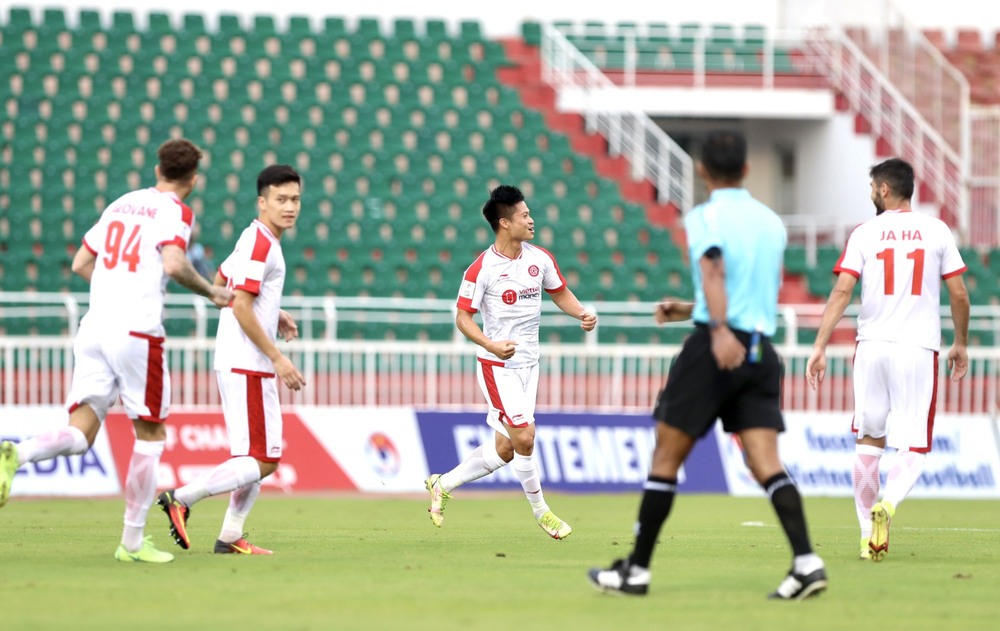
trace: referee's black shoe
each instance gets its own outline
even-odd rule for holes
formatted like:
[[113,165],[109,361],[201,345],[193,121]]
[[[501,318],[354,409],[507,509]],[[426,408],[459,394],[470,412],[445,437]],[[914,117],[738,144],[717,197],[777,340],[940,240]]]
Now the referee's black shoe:
[[633,595],[647,595],[651,574],[648,569],[630,565],[626,559],[617,559],[609,569],[593,568],[589,570],[588,575],[590,581],[594,587],[603,592],[610,593]]
[[790,600],[802,600],[818,594],[827,588],[828,583],[825,568],[821,567],[805,575],[797,574],[792,569],[775,591],[768,596],[769,599]]

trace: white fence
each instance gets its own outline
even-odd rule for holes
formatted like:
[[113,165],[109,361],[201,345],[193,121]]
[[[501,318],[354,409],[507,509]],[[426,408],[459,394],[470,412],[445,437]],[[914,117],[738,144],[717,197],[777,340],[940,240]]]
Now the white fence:
[[[437,343],[370,341],[306,340],[282,343],[282,349],[305,374],[307,386],[297,393],[281,388],[282,403],[298,405],[348,406],[407,406],[422,409],[478,409],[484,405],[475,376],[475,350],[471,343]],[[649,411],[680,347],[674,345],[543,345],[537,407],[543,411]],[[69,337],[0,339],[0,406],[63,404],[66,400],[72,367],[72,342]],[[854,347],[842,344],[829,348],[827,378],[816,392],[805,381],[804,370],[811,348],[803,345],[780,346],[786,368],[783,395],[783,408],[790,411],[850,411],[853,406],[850,371]],[[952,382],[947,374],[945,356],[942,352],[937,406],[940,412],[967,414],[993,413],[997,401],[1000,370],[1000,348],[970,348],[970,376],[959,382]],[[168,339],[166,346],[173,386],[173,405],[187,407],[220,406],[212,365],[214,340],[202,338]]]

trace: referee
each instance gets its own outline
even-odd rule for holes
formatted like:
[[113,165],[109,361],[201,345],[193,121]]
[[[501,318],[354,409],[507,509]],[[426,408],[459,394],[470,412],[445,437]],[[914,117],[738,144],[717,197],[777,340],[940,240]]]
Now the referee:
[[616,560],[609,569],[590,569],[589,580],[601,591],[645,595],[651,580],[650,563],[659,533],[669,514],[677,488],[678,471],[696,443],[721,418],[724,430],[739,435],[750,471],[769,496],[794,553],[793,567],[770,598],[800,600],[825,590],[827,581],[823,560],[812,551],[800,495],[778,457],[778,433],[785,430],[779,404],[782,365],[769,339],[776,330],[777,299],[787,236],[783,223],[772,210],[753,198],[741,183],[748,172],[746,140],[738,131],[715,131],[706,136],[697,170],[710,195],[708,201],[694,208],[685,218],[695,292],[695,303],[667,300],[658,305],[655,316],[658,323],[694,318],[695,327],[674,363],[652,414],[657,421],[657,440],[640,507],[634,549],[629,557]]

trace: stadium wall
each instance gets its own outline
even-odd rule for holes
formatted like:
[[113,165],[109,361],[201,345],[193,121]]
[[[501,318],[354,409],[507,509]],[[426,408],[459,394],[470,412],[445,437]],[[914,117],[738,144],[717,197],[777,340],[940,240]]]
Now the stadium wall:
[[[397,408],[298,406],[285,413],[285,454],[277,473],[263,481],[265,489],[287,493],[350,491],[378,494],[421,492],[428,473],[449,470],[484,440],[492,440],[492,430],[485,424],[483,411],[444,412]],[[572,492],[637,492],[646,476],[655,439],[653,424],[647,414],[588,414],[538,413],[536,446],[541,476],[547,489]],[[937,416],[933,451],[911,497],[969,499],[1000,498],[1000,429],[997,419],[981,415],[945,415]],[[18,472],[12,493],[24,496],[95,496],[120,494],[134,442],[131,425],[121,413],[109,415],[91,452],[28,465]],[[793,412],[786,414],[787,430],[780,439],[785,465],[806,496],[850,496],[854,442],[847,413]],[[190,481],[229,457],[227,432],[220,409],[173,412],[170,418],[167,443],[158,474],[159,486],[168,489]],[[717,428],[697,445],[680,477],[680,489],[689,493],[726,493],[743,496],[763,495],[746,468],[738,442]],[[66,413],[58,406],[4,408],[2,438],[18,441],[43,430],[64,425]],[[467,486],[467,490],[517,490],[520,483],[505,469]],[[883,482],[893,458],[883,458]]]

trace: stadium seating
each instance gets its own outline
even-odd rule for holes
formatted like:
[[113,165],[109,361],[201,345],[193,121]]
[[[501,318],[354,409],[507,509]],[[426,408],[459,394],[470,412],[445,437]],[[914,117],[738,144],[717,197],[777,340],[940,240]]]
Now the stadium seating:
[[[452,32],[444,20],[397,20],[386,26],[374,19],[292,17],[286,21],[263,15],[244,20],[228,13],[210,20],[194,12],[175,18],[162,11],[145,15],[117,9],[104,24],[96,11],[83,11],[71,21],[61,9],[44,9],[36,23],[28,9],[14,6],[0,16],[4,51],[0,63],[6,77],[0,88],[0,128],[10,149],[0,155],[12,174],[7,192],[12,227],[36,221],[32,238],[4,238],[4,290],[83,291],[84,283],[69,273],[51,274],[53,257],[65,269],[84,231],[113,197],[151,182],[156,146],[166,137],[184,135],[199,143],[205,153],[204,176],[190,201],[198,216],[201,242],[217,263],[254,213],[253,177],[266,163],[287,162],[302,170],[307,200],[299,224],[284,248],[289,271],[285,292],[301,295],[356,295],[452,298],[463,270],[493,239],[480,211],[486,189],[501,182],[522,186],[546,238],[539,239],[578,280],[575,290],[583,300],[655,300],[664,293],[660,277],[685,268],[667,233],[649,234],[643,207],[624,201],[616,184],[597,175],[593,161],[574,152],[567,137],[547,128],[543,116],[523,105],[517,91],[496,81],[496,70],[509,63],[500,44],[485,39],[478,21],[465,20]],[[418,330],[388,327],[398,339],[448,339],[450,331],[431,326]],[[691,291],[685,272],[676,289]]]

